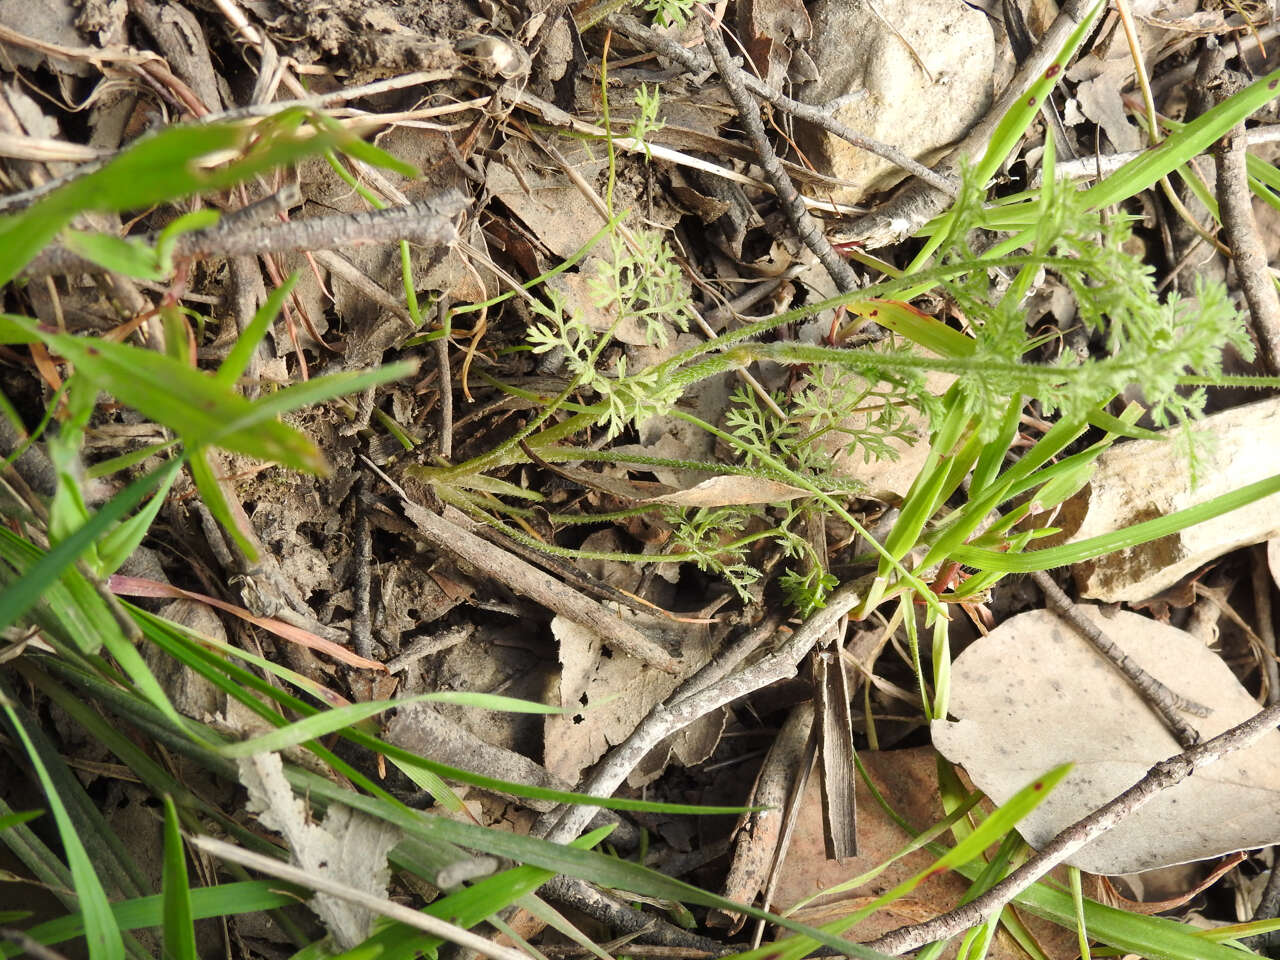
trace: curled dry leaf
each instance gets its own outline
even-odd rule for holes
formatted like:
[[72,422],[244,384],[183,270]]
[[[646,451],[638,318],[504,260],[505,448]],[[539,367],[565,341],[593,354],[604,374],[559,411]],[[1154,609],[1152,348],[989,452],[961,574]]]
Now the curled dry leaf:
[[[957,721],[936,720],[931,727],[935,746],[950,760],[963,766],[976,785],[1001,804],[1031,778],[1062,762],[1074,762],[1074,770],[1018,828],[1034,848],[1132,786],[1157,762],[1181,752],[1175,740],[1126,679],[1050,611],[1034,611],[1014,617],[964,651],[953,665],[950,711]],[[1131,873],[1265,845],[1280,841],[1280,732],[1273,731],[1252,747],[1229,755],[1155,798],[1108,833],[1066,861],[1092,873]],[[1186,632],[1126,611],[1106,618],[1096,606],[1080,608],[1137,663],[1177,693],[1213,708],[1210,718],[1185,717],[1206,740],[1251,717],[1259,707],[1219,657]]]
[[[544,720],[544,763],[552,773],[569,782],[578,782],[583,770],[629,736],[643,717],[658,703],[666,699],[682,681],[710,660],[715,644],[705,624],[656,625],[647,629],[664,633],[681,653],[679,676],[662,673],[630,657],[615,654],[606,638],[559,615],[552,620],[552,631],[558,641],[562,666],[557,699],[562,707],[583,712],[551,715]],[[627,782],[635,788],[657,779],[671,758],[687,766],[701,762],[716,748],[725,718],[724,709],[712,712],[656,747],[632,772]]]

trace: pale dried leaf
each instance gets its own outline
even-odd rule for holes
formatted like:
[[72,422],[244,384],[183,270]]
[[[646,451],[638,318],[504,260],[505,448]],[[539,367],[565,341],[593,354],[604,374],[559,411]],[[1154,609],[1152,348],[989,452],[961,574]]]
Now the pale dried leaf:
[[[249,792],[249,808],[264,826],[282,834],[290,848],[296,866],[382,898],[386,898],[389,873],[386,855],[400,838],[398,829],[339,804],[331,804],[322,823],[313,822],[303,801],[296,797],[284,776],[280,755],[271,752],[237,760],[240,780]],[[342,950],[352,949],[369,936],[376,913],[331,895],[316,893],[309,904]]]
[[688,507],[715,507],[737,505],[778,503],[810,495],[809,491],[787,484],[763,478],[732,474],[710,478],[689,489],[650,498],[641,502]]
[[[1074,770],[1018,828],[1035,848],[1137,782],[1153,764],[1181,752],[1176,741],[1124,677],[1060,619],[1046,610],[1015,616],[964,651],[953,664],[950,711],[959,721],[935,721],[932,730],[935,746],[952,761],[963,765],[975,784],[999,803],[1056,764],[1074,762]],[[1266,845],[1280,840],[1280,732],[1272,732],[1251,748],[1230,755],[1162,793],[1116,827],[1067,860],[1091,873],[1130,873]],[[1207,739],[1256,714],[1258,706],[1218,656],[1185,632],[1127,611],[1106,618],[1095,606],[1081,607],[1129,656],[1175,692],[1213,708],[1210,718],[1185,717]]]
[[[1097,471],[1087,489],[1064,505],[1057,524],[1069,532],[1071,542],[1089,539],[1158,516],[1164,516],[1280,473],[1280,445],[1258,441],[1262,437],[1273,436],[1280,425],[1280,398],[1269,398],[1209,416],[1194,427],[1204,433],[1197,485],[1193,487],[1187,457],[1177,444],[1165,441],[1137,440],[1118,444],[1100,456]],[[1280,493],[1208,521],[1202,522],[1170,536],[1076,565],[1072,568],[1082,595],[1108,602],[1143,600],[1174,584],[1184,576],[1232,550],[1280,535]]]

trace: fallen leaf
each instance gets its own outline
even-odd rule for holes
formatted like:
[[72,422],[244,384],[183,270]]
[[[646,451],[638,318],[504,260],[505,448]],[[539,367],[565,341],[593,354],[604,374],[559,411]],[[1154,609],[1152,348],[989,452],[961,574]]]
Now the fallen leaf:
[[[858,856],[836,861],[826,859],[820,785],[817,777],[811,777],[803,794],[795,826],[771,902],[780,911],[817,892],[863,874],[890,859],[912,838],[882,810],[861,777],[857,777],[858,823]],[[859,756],[881,795],[895,811],[916,829],[924,829],[943,818],[938,792],[935,751],[926,748],[885,751],[859,751]],[[904,924],[927,920],[958,905],[970,883],[957,873],[948,872],[931,877],[908,896],[884,907],[845,934],[855,941],[866,942]],[[824,898],[793,913],[795,920],[816,926],[843,917],[934,862],[927,851],[917,850],[890,864],[882,873],[856,889]],[[1022,918],[1051,960],[1071,960],[1079,954],[1074,932],[1024,913]],[[1003,928],[992,944],[988,956],[997,960],[1023,960],[1025,955]],[[958,938],[941,954],[944,959],[956,956]]]
[[[1201,442],[1197,484],[1193,486],[1187,457],[1177,444],[1162,440],[1135,440],[1117,444],[1100,456],[1096,472],[1088,488],[1064,505],[1056,524],[1070,533],[1069,543],[1081,541],[1159,516],[1165,516],[1280,473],[1280,445],[1258,441],[1280,428],[1280,398],[1269,398],[1206,417],[1193,427],[1208,439]],[[1280,493],[1166,537],[1073,566],[1073,572],[1082,595],[1108,602],[1143,600],[1161,591],[1196,569],[1233,550],[1280,535]]]
[[[552,631],[559,643],[562,667],[559,696],[560,706],[583,712],[548,716],[544,723],[544,759],[547,769],[569,782],[578,782],[583,769],[602,757],[609,748],[622,742],[657,703],[665,699],[682,681],[710,659],[714,644],[706,624],[681,624],[676,628],[646,626],[646,631],[678,632],[681,676],[675,676],[650,668],[637,660],[613,652],[605,638],[558,615],[552,620]],[[715,711],[653,749],[628,777],[628,784],[636,788],[656,778],[672,757],[687,766],[701,762],[714,748],[724,721],[723,711]],[[618,615],[631,619],[624,611]]]
[[778,503],[810,495],[809,491],[787,484],[763,478],[731,474],[710,478],[691,488],[646,499],[640,502],[690,507],[715,507],[737,505]]
[[[303,801],[295,796],[284,775],[279,753],[268,753],[238,760],[239,776],[249,794],[248,810],[257,814],[262,825],[284,835],[296,864],[306,870],[385,899],[390,875],[386,855],[400,840],[398,829],[340,804],[330,805],[321,824],[313,822]],[[350,950],[368,938],[376,915],[372,910],[326,894],[316,893],[309,904],[342,950]]]
[[[939,720],[932,724],[933,743],[949,760],[962,765],[978,787],[1000,804],[1033,777],[1058,764],[1073,761],[1074,770],[1017,829],[1033,847],[1041,847],[1055,835],[1139,781],[1152,765],[1182,751],[1176,741],[1124,677],[1056,615],[1042,609],[1014,617],[962,652],[953,665],[950,712],[958,722]],[[1091,873],[1131,873],[1266,845],[1280,840],[1280,732],[1272,732],[1251,748],[1227,756],[1162,793],[1117,826],[1066,861]],[[1186,632],[1126,611],[1106,618],[1097,607],[1080,607],[1131,658],[1175,692],[1212,708],[1210,718],[1184,717],[1207,739],[1251,717],[1259,707],[1221,659]]]

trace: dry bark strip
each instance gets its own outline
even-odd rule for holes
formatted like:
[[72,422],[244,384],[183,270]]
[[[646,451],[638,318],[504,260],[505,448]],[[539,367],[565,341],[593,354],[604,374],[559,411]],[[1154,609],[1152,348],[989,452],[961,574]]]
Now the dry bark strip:
[[[783,813],[806,754],[814,718],[814,703],[810,701],[794,708],[772,744],[759,774],[748,804],[763,808],[745,816],[738,829],[731,868],[722,888],[723,897],[737,902],[752,903],[765,884],[773,865],[780,859],[777,854],[782,835]],[[709,913],[707,925],[728,928],[730,933],[736,933],[746,920],[745,915],[716,909]]]
[[[352,214],[327,215],[282,222],[244,225],[237,222],[183,234],[174,244],[174,259],[213,256],[229,257],[304,250],[330,250],[366,243],[411,240],[425,243],[448,244],[457,239],[452,217],[467,207],[468,201],[459,191],[448,191],[426,202]],[[53,246],[45,250],[24,269],[22,276],[31,279],[50,275],[82,272],[101,273],[102,268],[63,247]],[[157,233],[138,238],[152,247],[160,237]]]
[[568,587],[535,566],[496,547],[481,537],[413,502],[401,487],[367,459],[362,458],[368,467],[386,482],[401,499],[405,514],[431,543],[472,565],[516,592],[592,631],[618,650],[666,673],[679,674],[682,668],[681,660],[667,652],[662,646],[600,605]]

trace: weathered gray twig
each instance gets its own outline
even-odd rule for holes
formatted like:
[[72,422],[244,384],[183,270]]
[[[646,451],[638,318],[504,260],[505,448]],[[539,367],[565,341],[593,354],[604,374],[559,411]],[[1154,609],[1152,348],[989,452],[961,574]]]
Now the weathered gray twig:
[[949,938],[987,920],[1020,893],[1074,853],[1118,824],[1161,792],[1184,780],[1197,770],[1250,745],[1280,723],[1280,705],[1271,705],[1245,721],[1206,742],[1154,765],[1142,779],[1119,796],[1061,832],[1038,853],[1003,880],[972,901],[929,921],[901,927],[865,944],[868,948],[893,955],[899,955],[930,942]]
[[[1263,363],[1271,376],[1280,373],[1280,300],[1268,264],[1268,256],[1254,216],[1247,169],[1247,142],[1242,121],[1234,127],[1215,145],[1214,154],[1217,164],[1217,196],[1223,228],[1242,291],[1248,304]],[[1219,100],[1224,99],[1231,90],[1219,88]]]
[[1045,571],[1036,571],[1030,576],[1044,593],[1048,606],[1118,669],[1142,695],[1145,700],[1161,717],[1184,749],[1199,743],[1202,737],[1179,713],[1183,712],[1206,718],[1211,711],[1206,707],[1177,694],[1131,659],[1124,651],[1102,632],[1096,624],[1081,613],[1077,606]]
[[745,89],[740,72],[731,59],[718,25],[707,20],[704,24],[704,41],[737,110],[768,182],[773,186],[785,215],[800,238],[818,258],[841,292],[849,292],[859,287],[857,276],[849,265],[833,248],[819,225],[807,211],[790,177],[782,168],[765,132],[758,105]]
[[[782,111],[821,128],[859,148],[885,159],[953,197],[959,188],[955,178],[938,174],[897,148],[858,132],[837,120],[829,105],[814,105],[795,100],[773,89],[748,71],[738,68],[735,72],[747,90],[772,104]],[[633,17],[623,14],[613,14],[606,21],[610,28],[694,73],[707,72],[713,64],[696,50],[691,50],[647,27]]]
[[[223,225],[184,234],[176,241],[173,252],[175,258],[218,256],[225,257],[300,250],[330,250],[367,243],[412,240],[424,243],[448,244],[456,238],[456,232],[451,218],[465,208],[468,202],[459,191],[448,191],[426,202],[352,214],[337,214],[280,222]],[[28,265],[22,275],[28,278],[79,272],[102,272],[102,268],[63,247],[55,246],[47,249]],[[150,234],[137,239],[152,245],[156,243],[158,235]]]

